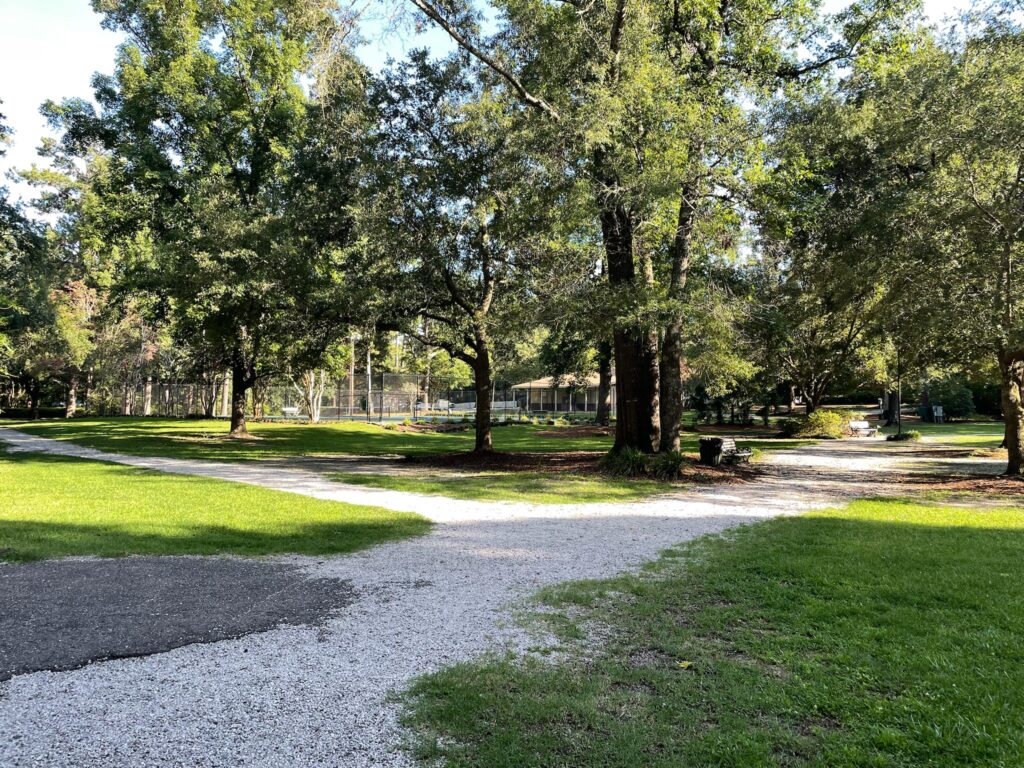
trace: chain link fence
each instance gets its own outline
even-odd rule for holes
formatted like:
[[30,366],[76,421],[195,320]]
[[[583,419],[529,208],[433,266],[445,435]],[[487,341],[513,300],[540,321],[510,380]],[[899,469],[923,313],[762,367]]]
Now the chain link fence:
[[[360,374],[350,377],[293,381],[285,379],[263,380],[250,390],[247,412],[252,417],[269,420],[309,418],[312,411],[322,421],[355,419],[384,421],[411,418],[434,418],[457,419],[474,416],[476,408],[475,389],[424,375],[384,373],[370,375]],[[231,388],[229,377],[223,376],[199,383],[161,380],[155,377],[125,385],[120,392],[106,392],[103,397],[84,395],[82,405],[101,415],[159,416],[181,418],[201,416],[226,417],[230,415]],[[515,417],[528,409],[527,393],[513,389],[510,382],[496,381],[493,389],[492,412],[495,418]]]

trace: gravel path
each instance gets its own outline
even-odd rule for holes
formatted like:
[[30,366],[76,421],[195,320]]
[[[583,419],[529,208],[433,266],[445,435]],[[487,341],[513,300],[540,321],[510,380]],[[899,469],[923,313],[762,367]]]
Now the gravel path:
[[101,662],[68,672],[34,672],[0,684],[0,766],[404,766],[412,764],[402,750],[397,706],[386,698],[414,677],[491,649],[521,648],[525,639],[509,622],[509,604],[541,586],[568,579],[608,576],[654,557],[662,547],[735,525],[831,504],[878,491],[889,476],[891,454],[872,441],[830,443],[793,452],[772,454],[769,475],[754,482],[687,493],[643,503],[547,506],[466,502],[334,484],[308,472],[214,463],[114,456],[0,429],[0,438],[21,450],[43,450],[171,471],[220,477],[327,498],[417,511],[439,522],[431,534],[333,558],[288,557],[260,561],[300,567],[312,579],[333,579],[345,584],[353,602],[315,626],[286,626],[233,640],[191,645],[145,657]]

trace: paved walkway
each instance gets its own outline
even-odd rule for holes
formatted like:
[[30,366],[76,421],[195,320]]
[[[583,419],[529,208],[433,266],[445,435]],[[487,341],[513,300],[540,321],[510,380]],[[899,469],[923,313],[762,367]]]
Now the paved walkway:
[[388,697],[416,676],[489,650],[523,647],[529,640],[510,621],[509,605],[541,586],[569,579],[602,577],[633,567],[672,544],[740,524],[842,502],[852,497],[894,489],[891,451],[872,441],[826,443],[798,451],[772,454],[768,475],[751,483],[706,489],[640,503],[551,506],[470,502],[339,485],[307,471],[245,465],[117,456],[1,430],[0,438],[17,449],[63,453],[168,471],[224,478],[325,498],[417,511],[439,522],[430,535],[378,546],[352,555],[327,558],[293,557],[248,561],[300,569],[310,579],[339,585],[338,611],[311,625],[301,623],[232,639],[189,645],[143,657],[105,661],[70,671],[22,674],[0,684],[0,766],[406,766],[397,706]]

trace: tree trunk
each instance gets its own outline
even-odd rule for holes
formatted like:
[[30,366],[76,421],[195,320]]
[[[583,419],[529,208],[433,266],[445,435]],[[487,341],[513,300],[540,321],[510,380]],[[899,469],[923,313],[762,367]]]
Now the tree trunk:
[[683,391],[681,375],[682,367],[682,323],[674,319],[666,328],[661,352],[660,369],[660,420],[661,426],[660,447],[661,451],[677,451],[680,447],[680,434],[683,412]]
[[1004,351],[999,354],[999,363],[1002,380],[1006,393],[1004,417],[1005,429],[1005,438],[1008,455],[1007,476],[1024,476],[1024,348],[1010,351]]
[[229,402],[229,395],[227,385],[228,380],[233,376],[233,372],[227,371],[224,375],[221,390],[221,399],[220,416],[224,416],[228,414],[230,405]]
[[1001,406],[1001,416],[1004,423],[1004,436],[1002,442],[999,447],[1005,449],[1008,447],[1010,439],[1010,423],[1008,416],[1011,407],[1009,399],[1010,395],[1009,386],[1004,377],[1001,376],[1000,386]]
[[29,411],[31,420],[38,420],[40,417],[40,410],[41,388],[40,384],[37,380],[33,380],[28,383],[27,392],[29,399]]
[[[615,443],[613,449],[633,448],[653,454],[658,449],[660,432],[659,383],[656,334],[649,328],[616,326],[613,335],[613,341],[616,370],[617,412]],[[635,288],[636,272],[633,250],[633,221],[625,207],[619,203],[602,201],[600,217],[602,228],[602,235],[608,266],[608,279],[611,286],[624,289]],[[605,187],[614,190],[613,181]]]
[[77,401],[78,379],[78,375],[73,375],[70,379],[67,392],[67,397],[65,411],[65,417],[70,419],[75,416],[77,409]]
[[[431,406],[432,351],[430,346],[424,345],[425,363],[425,374],[424,381],[425,403],[427,409],[429,410]],[[430,341],[430,328],[429,319],[424,318],[423,323],[423,335],[425,340]]]
[[478,453],[491,452],[493,448],[491,416],[492,385],[489,346],[486,338],[477,335],[476,356],[473,364],[474,374],[474,383],[476,395],[475,440],[474,452]]
[[350,418],[354,413],[355,390],[354,386],[355,374],[355,357],[356,353],[355,334],[351,333],[349,338],[350,346],[350,356],[348,372],[348,396],[347,411]]
[[152,415],[152,377],[147,376],[144,384],[143,407],[143,416],[148,417]]
[[683,324],[679,315],[687,280],[691,254],[691,244],[696,207],[694,202],[697,191],[693,184],[685,184],[681,191],[676,230],[673,237],[671,272],[668,291],[668,299],[676,305],[670,308],[674,316],[666,326],[662,345],[660,365],[660,450],[679,450],[683,412],[682,364],[683,352]]
[[[253,378],[242,362],[235,362],[232,367],[231,374],[230,415],[230,437],[245,438],[249,436],[247,429],[245,414],[247,395],[248,390],[251,386]],[[227,385],[225,381],[225,390]]]
[[595,423],[599,426],[608,426],[610,419],[611,402],[610,393],[611,388],[612,348],[611,343],[606,340],[599,342],[597,352],[598,376],[598,385]]
[[887,416],[885,426],[891,426],[897,423],[898,419],[898,412],[899,406],[897,390],[889,390],[886,396],[886,406],[885,408]]

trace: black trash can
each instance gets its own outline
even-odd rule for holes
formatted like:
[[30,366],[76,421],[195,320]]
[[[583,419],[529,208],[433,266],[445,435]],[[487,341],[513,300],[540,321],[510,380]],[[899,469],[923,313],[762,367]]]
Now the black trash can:
[[720,466],[723,456],[723,439],[716,437],[701,437],[699,443],[700,459],[700,463],[711,466]]

